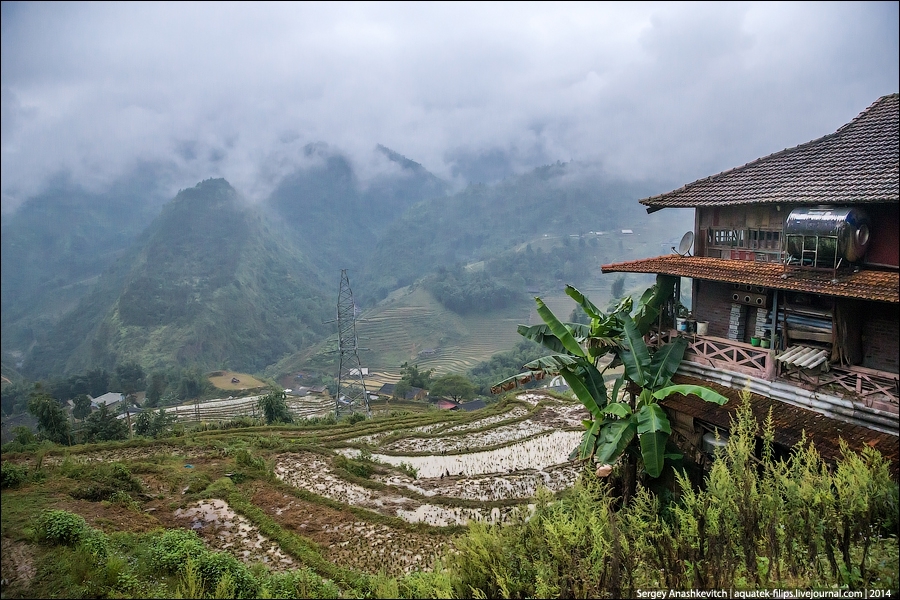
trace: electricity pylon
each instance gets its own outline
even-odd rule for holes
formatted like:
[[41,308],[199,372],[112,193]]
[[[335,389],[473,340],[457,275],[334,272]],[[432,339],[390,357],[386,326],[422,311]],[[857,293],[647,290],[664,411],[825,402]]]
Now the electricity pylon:
[[335,409],[336,417],[364,410],[367,416],[371,414],[359,355],[358,338],[356,332],[356,310],[346,270],[341,270],[341,279],[337,310],[337,319],[339,339],[338,351],[339,355],[339,370]]

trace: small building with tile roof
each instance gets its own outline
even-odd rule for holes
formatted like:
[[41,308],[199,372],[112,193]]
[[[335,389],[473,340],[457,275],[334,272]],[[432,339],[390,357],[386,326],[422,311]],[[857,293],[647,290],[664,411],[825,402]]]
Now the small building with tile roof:
[[[900,94],[883,96],[834,133],[688,184],[670,192],[640,200],[650,213],[667,208],[695,208],[693,255],[685,252],[601,266],[604,273],[652,273],[676,278],[676,293],[661,320],[660,341],[677,334],[690,338],[679,375],[739,390],[747,386],[759,396],[818,413],[823,419],[817,437],[828,436],[829,423],[840,422],[889,436],[897,444],[900,385],[898,381],[900,276]],[[676,319],[683,286],[690,286],[692,321]],[[863,249],[855,255],[847,247],[853,243]],[[694,404],[681,402],[683,412]]]
[[[427,398],[428,394],[427,390],[420,388],[411,386],[405,393],[403,400],[423,400]],[[396,384],[388,383],[384,383],[377,393],[381,396],[396,397]]]

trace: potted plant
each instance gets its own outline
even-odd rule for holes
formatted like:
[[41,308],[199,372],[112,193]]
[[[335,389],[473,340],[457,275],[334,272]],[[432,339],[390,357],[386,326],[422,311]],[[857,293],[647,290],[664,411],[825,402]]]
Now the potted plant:
[[686,332],[687,330],[686,322],[689,315],[690,314],[686,306],[677,301],[676,302],[675,306],[676,322],[676,330],[680,332]]

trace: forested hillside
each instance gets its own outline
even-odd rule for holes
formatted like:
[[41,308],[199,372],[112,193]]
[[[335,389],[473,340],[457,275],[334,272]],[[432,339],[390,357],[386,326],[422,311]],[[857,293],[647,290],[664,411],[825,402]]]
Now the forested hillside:
[[[334,327],[324,324],[334,312],[339,269],[348,268],[358,306],[372,308],[396,290],[417,282],[460,323],[443,332],[441,323],[401,322],[410,343],[391,347],[389,334],[377,346],[383,356],[366,359],[385,368],[395,368],[427,347],[441,348],[433,356],[439,370],[461,369],[506,348],[498,335],[490,345],[467,348],[485,328],[471,319],[505,319],[529,310],[531,296],[538,292],[552,295],[567,282],[606,294],[609,287],[598,279],[600,263],[660,252],[660,231],[677,237],[689,224],[662,227],[642,211],[635,200],[666,187],[609,181],[577,163],[548,165],[492,185],[473,185],[449,195],[449,184],[406,157],[379,145],[374,152],[376,169],[363,179],[350,159],[323,143],[304,149],[305,161],[278,183],[267,199],[252,205],[224,180],[208,180],[181,192],[161,208],[157,198],[163,176],[149,170],[100,196],[55,187],[3,219],[3,362],[27,378],[58,376],[135,362],[148,371],[173,368],[230,369],[281,376],[283,368],[300,369],[305,359],[319,353]],[[646,231],[626,239],[618,231],[628,226]],[[435,311],[424,304],[409,310]]]
[[[645,216],[636,200],[656,190],[648,184],[633,184],[608,181],[578,165],[559,163],[538,168],[521,176],[505,180],[495,185],[473,185],[441,202],[424,202],[417,204],[399,218],[380,239],[367,270],[366,285],[376,297],[381,298],[394,289],[412,282],[439,267],[485,260],[546,234],[553,237],[614,229],[623,223],[632,224]],[[516,273],[525,277],[529,269],[517,268]]]
[[234,364],[250,370],[259,369],[321,337],[326,316],[324,287],[314,268],[252,208],[242,202],[233,188],[223,180],[208,180],[178,194],[146,232],[127,263],[110,270],[95,293],[55,327],[36,349],[30,367],[31,372],[56,373],[84,370],[92,366],[112,367],[117,361],[134,360],[148,368],[193,364],[209,368]]
[[51,326],[94,288],[101,273],[122,256],[158,213],[167,199],[163,191],[169,176],[165,169],[144,165],[102,192],[91,192],[62,176],[54,180],[43,193],[32,198],[12,214],[4,214],[2,224],[2,270],[2,334],[4,350],[28,348],[34,337]]

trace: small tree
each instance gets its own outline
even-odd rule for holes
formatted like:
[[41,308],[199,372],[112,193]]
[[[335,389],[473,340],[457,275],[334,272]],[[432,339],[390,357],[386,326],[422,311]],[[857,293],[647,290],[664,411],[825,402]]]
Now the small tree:
[[432,382],[431,392],[432,396],[447,396],[457,400],[474,398],[475,392],[475,387],[472,382],[462,375],[454,374],[439,377]]
[[42,388],[36,385],[36,389],[32,393],[28,405],[28,411],[38,420],[38,431],[53,442],[60,444],[68,444],[70,431],[69,423],[65,413],[58,401],[48,394],[44,393]]
[[88,395],[84,394],[80,394],[75,397],[73,402],[74,406],[72,412],[74,418],[81,420],[85,419],[91,412],[91,401]]
[[411,366],[408,362],[404,362],[401,366],[401,381],[406,381],[410,386],[425,389],[430,389],[432,375],[435,371],[431,369],[420,371],[417,364]]
[[124,420],[117,418],[116,413],[112,411],[105,405],[101,405],[97,410],[93,412],[86,418],[84,432],[86,442],[93,442],[119,440],[127,439],[128,435],[128,428]]
[[147,387],[144,405],[145,408],[155,408],[159,405],[162,398],[162,395],[166,387],[165,374],[157,372],[149,375],[149,383]]
[[258,399],[258,405],[263,414],[267,424],[271,424],[279,422],[285,423],[289,423],[293,422],[293,418],[287,406],[285,392],[281,391],[274,391]]
[[137,435],[149,437],[163,437],[168,431],[170,426],[176,419],[176,416],[167,414],[162,408],[156,412],[150,411],[145,411],[136,416],[134,429]]
[[393,394],[394,398],[402,400],[406,398],[406,394],[410,391],[411,387],[408,381],[402,379],[395,385]]

